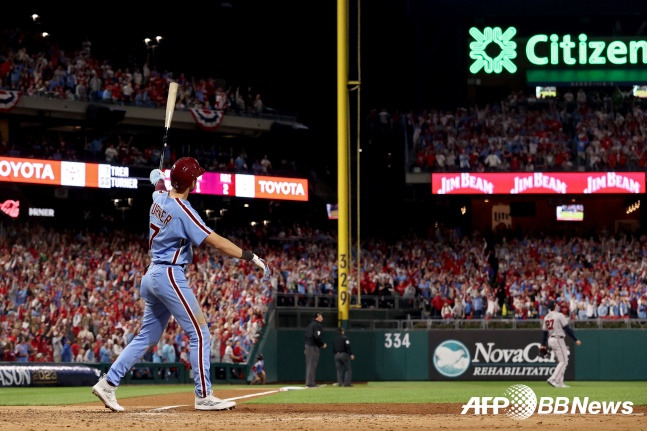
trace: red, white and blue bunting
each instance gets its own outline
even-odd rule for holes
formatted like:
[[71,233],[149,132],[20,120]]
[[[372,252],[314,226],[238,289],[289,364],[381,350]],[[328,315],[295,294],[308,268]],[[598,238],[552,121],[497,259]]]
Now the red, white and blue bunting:
[[190,108],[190,111],[199,127],[203,130],[208,131],[215,131],[219,126],[221,122],[224,115],[222,111],[218,110],[212,110],[204,108]]
[[20,98],[20,92],[16,91],[0,90],[0,112],[9,112],[15,107],[18,102]]

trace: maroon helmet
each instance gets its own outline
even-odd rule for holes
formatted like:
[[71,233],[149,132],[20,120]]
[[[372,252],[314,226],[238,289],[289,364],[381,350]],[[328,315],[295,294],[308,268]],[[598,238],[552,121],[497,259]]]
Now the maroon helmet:
[[179,192],[183,192],[188,188],[192,186],[194,180],[201,176],[205,171],[199,164],[197,160],[191,157],[182,157],[175,162],[171,169],[170,178],[172,187]]

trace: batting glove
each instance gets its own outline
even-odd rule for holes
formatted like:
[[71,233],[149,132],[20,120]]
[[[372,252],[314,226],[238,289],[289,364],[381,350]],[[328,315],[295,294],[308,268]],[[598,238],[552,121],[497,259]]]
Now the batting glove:
[[260,258],[255,254],[254,254],[252,259],[251,261],[260,268],[264,270],[263,280],[268,280],[271,275],[271,271],[269,267],[269,266],[265,260]]
[[149,177],[150,181],[153,185],[157,185],[158,182],[165,179],[164,173],[159,169],[156,169],[152,170]]

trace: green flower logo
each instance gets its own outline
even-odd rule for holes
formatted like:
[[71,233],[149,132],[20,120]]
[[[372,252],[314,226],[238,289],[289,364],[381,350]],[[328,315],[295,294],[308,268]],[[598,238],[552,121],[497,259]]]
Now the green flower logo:
[[[482,68],[485,73],[501,73],[504,67],[508,72],[513,73],[517,71],[517,67],[511,60],[517,57],[516,49],[517,43],[511,40],[516,35],[516,28],[510,26],[504,33],[500,27],[486,27],[482,33],[478,28],[473,27],[468,31],[474,40],[470,44],[470,56],[474,61],[470,67],[470,72],[474,74],[478,73]],[[500,50],[498,55],[493,58],[485,52],[491,43],[497,44]]]

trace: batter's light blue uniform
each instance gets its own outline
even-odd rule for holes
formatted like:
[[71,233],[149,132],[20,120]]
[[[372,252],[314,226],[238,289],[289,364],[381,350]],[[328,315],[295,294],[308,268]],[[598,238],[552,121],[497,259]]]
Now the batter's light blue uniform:
[[203,221],[188,201],[178,198],[170,198],[166,190],[153,192],[153,203],[150,210],[149,225],[150,232],[149,245],[152,256],[152,262],[142,280],[140,294],[146,303],[142,326],[140,332],[126,347],[113,364],[107,374],[107,380],[116,386],[134,364],[138,362],[149,348],[156,345],[161,337],[169,319],[172,314],[190,338],[190,360],[194,375],[197,396],[204,397],[211,393],[210,371],[210,336],[207,324],[196,297],[185,276],[184,268],[193,258],[192,245],[199,246],[212,231]]

